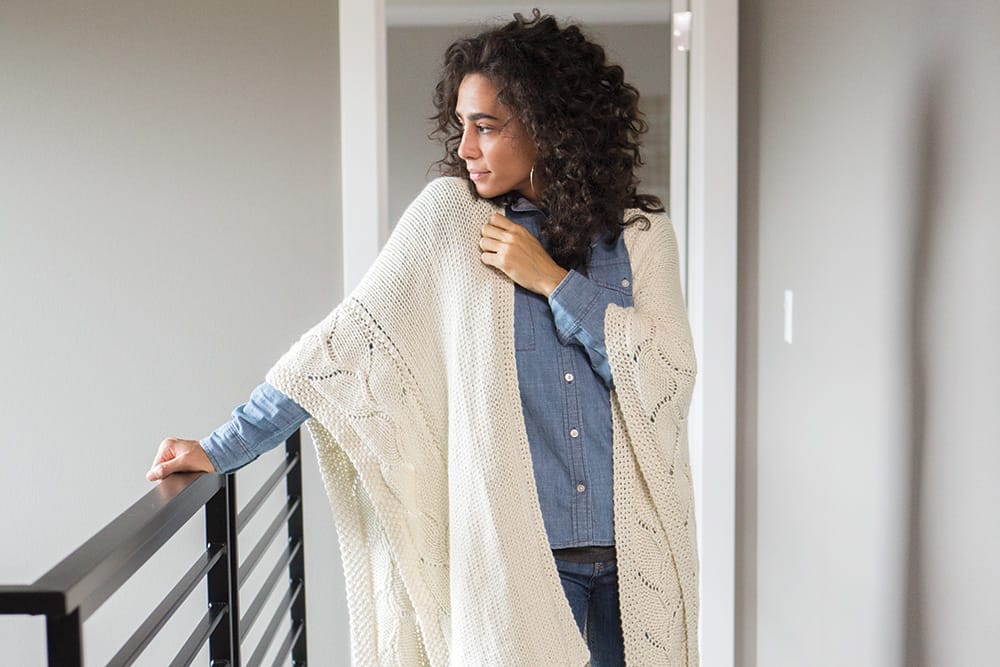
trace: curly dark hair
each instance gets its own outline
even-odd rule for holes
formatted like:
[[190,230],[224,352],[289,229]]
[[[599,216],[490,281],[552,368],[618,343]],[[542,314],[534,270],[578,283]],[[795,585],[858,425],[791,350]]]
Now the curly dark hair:
[[[646,212],[663,212],[662,202],[655,196],[637,193],[636,167],[642,164],[639,138],[648,128],[638,108],[639,90],[625,81],[622,67],[608,63],[603,47],[589,40],[576,25],[561,27],[555,18],[534,10],[531,19],[515,13],[513,22],[452,43],[445,52],[441,77],[434,91],[435,127],[430,136],[443,142],[445,156],[437,162],[443,175],[470,178],[465,163],[458,155],[462,129],[455,115],[459,87],[467,74],[484,74],[498,90],[498,101],[508,107],[524,124],[538,149],[535,171],[545,185],[538,204],[548,216],[541,232],[555,261],[566,268],[586,268],[592,241],[600,237],[615,241],[624,226],[649,219],[639,213],[622,221],[625,208],[636,208]],[[493,200],[500,206],[510,200],[510,193]]]

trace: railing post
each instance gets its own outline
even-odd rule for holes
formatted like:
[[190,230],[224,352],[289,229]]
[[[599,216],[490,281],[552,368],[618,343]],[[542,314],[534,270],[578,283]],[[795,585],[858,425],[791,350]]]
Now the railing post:
[[229,594],[228,598],[230,642],[232,646],[232,666],[239,667],[242,663],[240,645],[241,631],[240,633],[239,570],[238,527],[237,516],[236,477],[235,473],[228,473],[226,477],[227,515],[227,542],[229,581]]
[[79,610],[74,610],[71,614],[58,616],[46,615],[46,622],[48,665],[52,667],[82,667],[83,663],[81,622]]
[[[307,657],[305,587],[303,502],[299,502],[298,507],[288,521],[288,539],[290,543],[298,542],[300,546],[294,557],[289,563],[290,588],[294,588],[298,583],[302,584],[301,591],[290,610],[292,632],[300,628],[298,636],[292,648],[292,664],[297,667],[307,665]],[[289,506],[302,499],[302,478],[301,429],[290,436],[286,442],[286,462],[298,457],[298,463],[286,476],[286,493]]]
[[207,577],[209,610],[224,607],[227,613],[225,621],[219,624],[210,636],[209,645],[210,666],[217,667],[228,664],[237,667],[241,664],[239,637],[238,565],[235,474],[226,474],[224,487],[218,491],[206,505],[206,548],[211,548],[212,544],[224,545],[225,555],[209,572]]

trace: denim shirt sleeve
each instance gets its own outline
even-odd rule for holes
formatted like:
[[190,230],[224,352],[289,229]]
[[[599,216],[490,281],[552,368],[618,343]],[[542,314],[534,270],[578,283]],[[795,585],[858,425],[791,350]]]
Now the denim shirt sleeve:
[[601,286],[574,270],[570,270],[549,297],[549,303],[558,335],[564,341],[577,343],[583,347],[589,357],[592,368],[604,381],[610,389],[614,389],[605,343],[604,317],[608,304],[617,301],[614,291]]
[[231,420],[199,442],[218,473],[234,472],[284,441],[310,417],[308,412],[279,390],[265,382],[256,387],[251,394],[248,402],[238,407],[233,411]]

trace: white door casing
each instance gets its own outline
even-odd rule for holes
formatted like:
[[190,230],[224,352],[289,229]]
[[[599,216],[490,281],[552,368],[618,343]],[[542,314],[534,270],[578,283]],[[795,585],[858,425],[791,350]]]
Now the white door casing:
[[[736,318],[738,0],[674,0],[672,12],[691,11],[690,52],[671,51],[671,216],[676,227],[681,255],[682,275],[699,364],[699,374],[689,418],[689,437],[699,533],[701,614],[700,623],[701,663],[706,667],[720,667],[734,665]],[[386,18],[385,0],[372,0],[364,3],[340,2],[340,26],[344,291],[349,292],[372,263],[387,235]]]

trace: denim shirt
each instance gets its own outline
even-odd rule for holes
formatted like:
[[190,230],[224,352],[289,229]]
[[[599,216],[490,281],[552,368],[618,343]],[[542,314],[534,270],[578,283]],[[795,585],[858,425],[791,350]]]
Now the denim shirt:
[[[610,302],[625,307],[632,305],[632,272],[622,235],[614,242],[595,241],[586,275],[572,269],[548,298],[515,285],[514,304],[515,354],[522,408],[542,515],[551,548],[614,545],[612,470],[612,429],[609,392],[613,387],[604,339],[604,313]],[[280,443],[310,417],[307,411],[269,384],[263,383],[254,390],[248,402],[233,411],[232,419],[200,442],[217,470],[228,472],[243,466]],[[506,209],[505,215],[539,238],[545,215],[523,198]]]
[[[572,269],[548,299],[515,285],[515,354],[521,400],[541,509],[551,548],[614,545],[612,467],[612,427],[609,392],[613,384],[604,339],[604,314],[608,305],[631,306],[631,268],[622,235],[614,243],[594,242],[586,276]],[[523,199],[507,209],[507,216],[539,238],[545,215]]]

